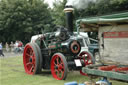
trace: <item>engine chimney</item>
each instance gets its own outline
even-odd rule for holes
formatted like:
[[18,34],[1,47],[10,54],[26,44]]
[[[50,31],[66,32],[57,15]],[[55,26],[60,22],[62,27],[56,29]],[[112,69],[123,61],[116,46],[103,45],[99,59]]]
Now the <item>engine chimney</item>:
[[70,5],[69,6],[65,6],[65,9],[64,9],[66,17],[66,25],[70,34],[72,35],[73,33],[73,12],[74,8]]

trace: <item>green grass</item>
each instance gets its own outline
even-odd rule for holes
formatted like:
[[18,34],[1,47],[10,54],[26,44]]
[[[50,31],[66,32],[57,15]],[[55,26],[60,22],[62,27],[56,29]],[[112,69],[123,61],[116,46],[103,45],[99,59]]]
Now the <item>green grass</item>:
[[[75,71],[74,73],[73,71],[68,73],[67,79],[65,80],[58,81],[60,80],[55,80],[50,73],[50,71],[43,71],[42,74],[38,75],[27,75],[24,70],[23,65],[22,58],[21,56],[19,57],[14,57],[4,58],[0,58],[0,85],[64,85],[64,83],[73,81],[77,81],[78,83],[82,83],[89,80],[88,77],[83,76],[79,74],[80,73]],[[111,81],[113,82],[113,85],[128,85],[128,83],[124,83],[115,81]]]

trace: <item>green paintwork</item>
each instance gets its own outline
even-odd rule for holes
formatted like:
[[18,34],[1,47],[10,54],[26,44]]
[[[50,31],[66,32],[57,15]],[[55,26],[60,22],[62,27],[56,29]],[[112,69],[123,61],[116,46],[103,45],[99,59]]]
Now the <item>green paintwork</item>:
[[50,49],[55,49],[62,48],[62,47],[61,43],[52,43],[50,44],[48,45],[50,46],[54,46]]
[[82,71],[85,73],[92,75],[94,75],[98,76],[111,78],[119,80],[128,81],[128,74],[121,73],[117,72],[109,71],[105,71],[94,69],[92,69],[85,67],[81,69],[83,70]]
[[81,22],[89,24],[97,23],[101,23],[112,22],[123,22],[128,21],[128,12],[124,12],[126,13],[121,13],[108,15],[102,16],[93,17],[80,19],[77,20],[76,23],[80,23]]

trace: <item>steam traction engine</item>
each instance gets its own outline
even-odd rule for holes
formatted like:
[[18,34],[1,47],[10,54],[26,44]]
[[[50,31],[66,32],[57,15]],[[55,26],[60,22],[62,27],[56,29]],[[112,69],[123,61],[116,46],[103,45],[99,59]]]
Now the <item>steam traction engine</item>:
[[[80,53],[81,48],[80,41],[79,43],[73,33],[73,18],[72,14],[73,8],[67,7],[69,8],[65,8],[67,20],[67,29],[63,27],[61,27],[55,32],[42,34],[42,36],[37,39],[34,43],[30,43],[26,44],[25,48],[24,49],[23,59],[24,67],[26,73],[32,75],[40,73],[42,69],[51,69],[51,72],[54,78],[58,80],[61,80],[66,78],[68,69],[71,70],[69,69],[78,70],[82,70],[80,69],[88,64],[94,63],[93,62],[91,58],[91,56],[89,53],[85,52]],[[91,60],[92,61],[90,63],[89,60]],[[76,63],[74,62],[75,60],[76,62]],[[81,72],[83,71],[79,71]],[[79,67],[76,67],[77,66]]]

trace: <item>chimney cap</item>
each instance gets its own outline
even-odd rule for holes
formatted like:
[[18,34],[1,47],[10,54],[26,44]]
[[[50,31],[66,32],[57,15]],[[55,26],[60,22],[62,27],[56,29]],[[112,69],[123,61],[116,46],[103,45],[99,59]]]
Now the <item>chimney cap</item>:
[[70,12],[74,11],[74,9],[72,5],[66,5],[64,11],[66,12]]

